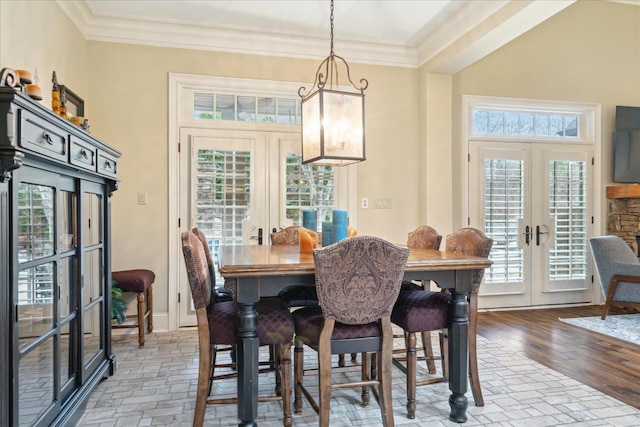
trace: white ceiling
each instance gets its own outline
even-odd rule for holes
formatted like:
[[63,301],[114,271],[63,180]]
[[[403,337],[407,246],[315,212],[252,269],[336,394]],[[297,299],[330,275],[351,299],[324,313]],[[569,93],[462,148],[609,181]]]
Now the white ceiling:
[[[329,0],[211,0],[205,1],[133,0],[58,0],[58,3],[83,35],[90,40],[242,53],[321,59],[329,54]],[[454,74],[572,4],[573,0],[336,0],[334,12],[334,52],[352,62],[411,67],[427,64],[432,71]]]

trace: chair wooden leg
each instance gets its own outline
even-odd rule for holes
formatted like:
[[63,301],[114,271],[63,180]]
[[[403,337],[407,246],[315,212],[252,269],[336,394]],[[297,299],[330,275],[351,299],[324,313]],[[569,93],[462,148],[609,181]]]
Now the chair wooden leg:
[[379,396],[381,415],[383,422],[383,426],[388,427],[393,427],[394,423],[391,391],[392,387],[391,383],[392,379],[391,368],[392,370],[393,334],[389,317],[382,320],[382,346],[377,358],[378,364],[378,373],[380,382],[379,387]]
[[377,362],[378,358],[376,352],[370,354],[371,361],[370,364],[371,370],[371,379],[377,379]]
[[407,416],[410,420],[415,418],[416,404],[416,385],[417,365],[416,342],[416,337],[415,333],[408,333],[406,343],[407,369]]
[[282,389],[281,393],[283,401],[283,423],[284,427],[292,427],[291,394],[291,348],[290,344],[278,345],[279,349],[279,361],[280,367],[282,379]]
[[269,345],[269,353],[270,369],[275,371],[275,392],[278,397],[282,395],[282,374],[279,368],[280,364],[280,345]]
[[301,387],[303,379],[304,373],[304,366],[303,362],[304,358],[303,349],[303,345],[301,341],[296,338],[295,340],[294,357],[294,413],[299,416],[302,412],[302,392]]
[[428,371],[431,375],[436,373],[435,361],[433,357],[433,349],[432,344],[431,335],[430,331],[422,331],[421,335],[423,352],[426,359]]
[[335,323],[335,319],[326,318],[325,323],[319,338],[318,349],[319,381],[319,423],[320,427],[329,427],[330,423],[330,408],[331,386],[331,337]]
[[[196,400],[196,404],[193,423],[194,427],[203,427],[204,418],[208,395],[210,366],[211,360],[210,350],[211,351],[210,337],[208,331],[206,334],[199,330],[199,361],[198,380]],[[204,322],[208,322],[206,309],[199,309],[196,314],[198,318],[198,323]]]
[[[363,382],[368,380],[370,375],[370,363],[371,359],[367,353],[362,353],[362,357],[361,372]],[[362,389],[361,395],[362,407],[369,407],[370,403],[370,395],[369,386],[363,386]]]
[[472,392],[476,406],[484,406],[484,401],[481,388],[478,371],[477,352],[477,292],[472,292],[470,296],[469,333],[469,375]]
[[449,373],[448,368],[449,364],[448,345],[448,330],[443,330],[445,331],[440,331],[439,336],[441,353],[442,359],[442,363],[443,377],[448,380]]
[[146,295],[146,304],[148,313],[147,318],[147,329],[148,333],[152,333],[153,331],[153,294],[152,287],[151,285],[147,288]]
[[606,317],[610,308],[613,298],[614,295],[617,288],[618,280],[615,279],[615,274],[614,277],[611,279],[605,302],[605,303],[602,310],[601,320],[605,320]]
[[145,341],[144,335],[145,317],[145,303],[144,292],[137,292],[137,316],[138,324],[139,342],[139,346],[143,348]]
[[215,345],[211,345],[210,352],[210,360],[209,379],[208,396],[210,396],[212,391],[213,382],[215,373],[215,369],[217,357],[217,350]]

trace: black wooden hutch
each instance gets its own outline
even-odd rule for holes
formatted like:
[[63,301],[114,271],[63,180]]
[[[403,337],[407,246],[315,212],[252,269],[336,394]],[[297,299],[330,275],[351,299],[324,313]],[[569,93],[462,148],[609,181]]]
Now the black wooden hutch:
[[0,415],[0,426],[35,425],[73,425],[82,414],[90,393],[102,379],[115,373],[115,359],[111,349],[111,280],[110,197],[117,188],[117,164],[120,154],[82,129],[53,113],[14,88],[0,88]]

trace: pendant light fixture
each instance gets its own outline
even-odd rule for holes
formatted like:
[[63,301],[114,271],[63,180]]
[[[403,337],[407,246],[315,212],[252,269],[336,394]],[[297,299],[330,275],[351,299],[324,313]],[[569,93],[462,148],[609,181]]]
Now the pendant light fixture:
[[[308,92],[304,86],[299,89],[298,93],[301,98],[302,110],[302,164],[341,166],[347,165],[365,160],[364,115],[364,91],[369,84],[365,78],[360,79],[360,86],[356,86],[351,79],[349,67],[345,60],[334,53],[333,37],[334,33],[334,1],[331,0],[330,12],[330,54],[320,65],[317,70],[313,86]],[[346,90],[339,86],[339,68],[346,70],[346,81],[356,91]]]

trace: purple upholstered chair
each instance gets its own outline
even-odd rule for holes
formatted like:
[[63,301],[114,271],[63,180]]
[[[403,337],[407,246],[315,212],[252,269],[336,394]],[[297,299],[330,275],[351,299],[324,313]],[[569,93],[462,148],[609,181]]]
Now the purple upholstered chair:
[[[231,350],[236,342],[238,304],[234,301],[215,302],[212,284],[213,280],[204,247],[198,236],[192,232],[183,232],[182,237],[182,248],[197,318],[199,341],[199,369],[195,412],[193,426],[203,426],[206,403],[236,403],[238,398],[214,399],[209,397],[212,381],[220,377],[215,377],[215,367],[233,367],[234,363],[222,365],[216,363],[216,356],[219,345]],[[261,301],[256,304],[256,310],[258,314],[258,333],[260,345],[271,345],[276,359],[263,363],[276,369],[276,396],[259,397],[259,401],[281,400],[283,404],[283,425],[287,427],[292,426],[291,407],[291,346],[294,330],[294,323],[288,308],[279,300],[274,298],[266,301]],[[224,374],[219,378],[229,378],[234,374]]]
[[[378,386],[383,425],[393,426],[393,413],[391,399],[391,369],[393,338],[390,317],[393,305],[398,295],[409,251],[376,237],[356,236],[314,251],[316,283],[319,307],[304,307],[293,312],[296,330],[295,347],[295,392],[294,411],[301,414],[303,393],[320,416],[320,426],[329,426],[331,389],[341,387],[369,387]],[[355,383],[332,384],[331,354],[362,352],[362,380]],[[304,345],[318,351],[319,376],[319,403],[314,402],[302,383],[305,375],[317,375],[318,371],[305,372],[303,364],[303,351]],[[378,378],[371,378],[367,353],[376,353]],[[363,398],[363,406],[368,403]]]

